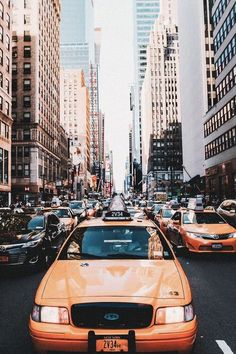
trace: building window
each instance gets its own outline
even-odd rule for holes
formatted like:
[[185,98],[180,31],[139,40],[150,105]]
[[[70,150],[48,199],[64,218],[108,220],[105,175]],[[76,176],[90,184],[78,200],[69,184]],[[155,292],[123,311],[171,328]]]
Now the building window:
[[24,24],[26,25],[30,25],[30,16],[28,15],[24,15]]
[[1,1],[0,4],[0,18],[3,19],[4,19],[4,7]]
[[30,148],[28,147],[24,147],[24,158],[26,158],[30,157]]
[[24,177],[29,177],[30,175],[30,173],[29,164],[24,164]]
[[23,171],[22,164],[18,164],[17,167],[17,177],[23,177]]
[[14,164],[12,164],[11,169],[11,173],[12,177],[16,177],[16,165]]
[[24,96],[23,99],[23,106],[26,107],[31,107],[31,97],[29,96]]
[[17,119],[17,113],[16,112],[12,112],[12,118],[15,122]]
[[10,106],[9,102],[5,101],[5,113],[8,117],[10,114]]
[[3,65],[3,51],[4,50],[0,49],[0,64]]
[[31,38],[30,31],[24,31],[24,41],[26,42],[31,41]]
[[0,109],[2,112],[3,108],[3,98],[4,97],[0,96]]
[[31,117],[31,113],[29,112],[24,112],[23,114],[23,118],[25,122],[30,122]]
[[3,75],[1,71],[0,74],[0,87],[3,88]]
[[17,139],[17,135],[15,130],[12,130],[12,140],[16,141],[15,140]]
[[23,68],[24,74],[31,74],[31,63],[24,63],[24,67]]
[[28,91],[31,90],[31,80],[29,79],[24,79],[23,85],[23,89],[24,91]]
[[6,69],[9,74],[10,71],[10,60],[7,56],[6,58]]
[[7,50],[10,50],[10,38],[7,34],[6,36],[6,46]]
[[29,129],[25,129],[23,133],[23,138],[25,141],[29,141],[30,139],[30,130]]
[[11,25],[11,22],[9,14],[7,12],[6,17],[6,21],[8,29],[10,29]]
[[12,73],[13,75],[17,74],[17,64],[16,63],[12,63]]
[[17,58],[18,56],[17,47],[12,47],[12,58]]
[[17,96],[12,96],[12,108],[17,108]]
[[31,56],[31,47],[29,46],[24,46],[24,57],[26,58],[30,58]]
[[3,28],[0,24],[0,41],[3,42]]
[[17,156],[18,158],[22,158],[23,156],[23,147],[19,146],[17,148]]
[[9,95],[10,91],[10,83],[8,79],[6,77],[5,82],[6,91]]

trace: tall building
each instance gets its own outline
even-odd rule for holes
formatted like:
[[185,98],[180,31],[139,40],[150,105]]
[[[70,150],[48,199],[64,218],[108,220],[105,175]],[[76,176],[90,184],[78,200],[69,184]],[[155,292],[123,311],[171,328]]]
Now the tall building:
[[0,204],[7,205],[11,203],[11,131],[12,127],[11,108],[11,96],[12,92],[11,87],[11,65],[12,51],[11,44],[12,30],[11,26],[12,22],[12,6],[10,1],[4,0],[0,2]]
[[[79,187],[77,185],[77,181],[74,189],[76,194],[75,197],[82,197],[85,191],[88,187],[88,172],[90,169],[90,105],[89,92],[85,82],[84,74],[81,69],[65,69],[61,68],[61,123],[68,135],[70,140],[70,151],[72,162],[75,167],[76,176],[77,176]],[[78,189],[80,193],[77,193]]]
[[[179,47],[177,17],[177,0],[163,0],[162,5],[162,13],[156,21],[153,30],[150,35],[150,40],[147,50],[147,63],[145,79],[143,83],[142,94],[142,126],[143,152],[142,164],[144,176],[151,176],[150,181],[153,180],[152,195],[154,191],[153,187],[158,191],[163,189],[174,195],[182,180],[182,152],[181,129],[180,95],[179,82]],[[150,180],[146,177],[146,185],[143,190],[148,190],[147,184]]]
[[141,107],[140,98],[142,85],[145,75],[147,61],[146,50],[149,40],[150,31],[153,29],[154,22],[160,13],[160,0],[133,0],[134,14],[134,51],[135,73],[134,72],[135,82],[133,96],[134,107],[133,108],[135,116],[135,123],[133,128],[134,140],[133,153],[134,157],[139,161],[141,160],[142,150],[141,125]]
[[180,86],[182,129],[184,180],[189,182],[193,179],[200,182],[205,173],[204,164],[203,120],[204,114],[215,103],[215,70],[214,61],[213,32],[211,16],[213,0],[180,0],[178,4],[179,38],[180,52]]
[[66,68],[83,69],[87,86],[89,83],[89,67],[90,63],[94,63],[94,23],[94,7],[93,0],[61,0],[62,13],[61,28],[61,67]]
[[12,192],[14,200],[27,199],[36,202],[50,198],[57,193],[56,181],[60,180],[63,185],[62,160],[60,144],[61,139],[60,122],[60,43],[59,35],[60,29],[60,0],[35,0],[33,4],[28,0],[13,0],[13,17],[12,80],[12,115],[13,119],[12,140]]
[[236,198],[236,89],[235,91],[236,83],[236,0],[215,0],[212,9],[212,14],[213,34],[215,57],[216,79],[215,83],[216,89],[216,103],[206,114],[204,118],[204,136],[206,188],[206,192],[210,200],[217,199],[220,201],[224,199]]

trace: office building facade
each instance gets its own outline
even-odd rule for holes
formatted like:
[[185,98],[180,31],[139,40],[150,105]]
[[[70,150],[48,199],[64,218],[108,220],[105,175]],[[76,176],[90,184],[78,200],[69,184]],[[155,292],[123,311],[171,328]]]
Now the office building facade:
[[224,199],[236,198],[236,97],[235,93],[236,81],[236,0],[216,0],[213,5],[212,12],[213,35],[215,56],[216,78],[216,103],[207,113],[204,118],[204,142],[205,164],[206,186],[206,193],[210,200],[222,201]]
[[150,0],[146,1],[138,0],[133,0],[134,16],[134,56],[135,70],[134,75],[135,81],[134,85],[133,98],[134,108],[133,106],[134,114],[134,127],[132,128],[134,136],[133,156],[139,161],[143,160],[142,159],[142,137],[141,116],[141,105],[140,98],[142,85],[145,75],[146,68],[147,62],[147,55],[146,51],[149,40],[150,31],[152,30],[156,19],[160,13],[160,0]]
[[11,131],[12,127],[11,108],[11,62],[12,50],[11,46],[12,28],[12,6],[10,1],[4,0],[0,2],[0,205],[8,205],[11,201]]
[[12,115],[13,119],[12,138],[12,192],[14,201],[22,200],[36,203],[42,200],[51,199],[53,195],[57,194],[56,181],[61,180],[62,185],[66,178],[65,174],[68,168],[61,163],[68,157],[62,158],[61,153],[60,118],[60,43],[59,35],[60,25],[60,0],[45,0],[32,2],[28,0],[13,0],[13,21],[12,74]]

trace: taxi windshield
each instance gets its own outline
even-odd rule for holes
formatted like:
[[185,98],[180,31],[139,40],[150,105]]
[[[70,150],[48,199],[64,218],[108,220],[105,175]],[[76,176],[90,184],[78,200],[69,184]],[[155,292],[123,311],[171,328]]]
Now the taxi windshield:
[[55,214],[60,218],[70,218],[71,216],[68,210],[69,209],[55,209],[57,210],[53,210],[54,215]]
[[162,209],[162,214],[163,218],[171,218],[173,216],[174,210],[172,209]]
[[183,223],[186,224],[222,224],[226,223],[224,219],[219,215],[216,213],[201,212],[193,213],[195,212],[190,212],[188,213],[184,213],[183,216]]
[[113,227],[107,226],[109,227],[95,227],[79,228],[75,229],[73,233],[65,245],[58,259],[68,260],[95,259],[173,259],[173,256],[167,243],[163,237],[156,228],[124,226]]

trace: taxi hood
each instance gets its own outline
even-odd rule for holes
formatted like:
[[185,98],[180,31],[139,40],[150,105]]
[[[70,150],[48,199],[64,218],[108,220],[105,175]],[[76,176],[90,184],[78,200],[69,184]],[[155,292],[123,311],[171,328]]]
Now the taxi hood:
[[58,260],[55,264],[53,269],[45,285],[42,296],[43,299],[64,299],[84,297],[110,297],[114,296],[127,297],[140,297],[166,299],[184,299],[184,292],[180,275],[174,260],[112,260]]
[[208,234],[225,234],[235,232],[235,231],[234,227],[230,226],[230,225],[226,223],[224,224],[188,224],[190,225],[185,224],[184,227],[187,232],[197,233]]

